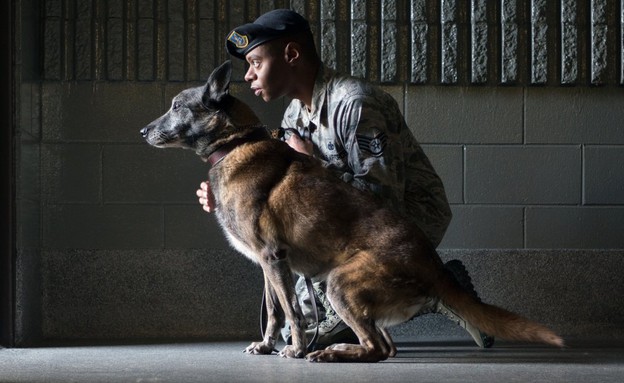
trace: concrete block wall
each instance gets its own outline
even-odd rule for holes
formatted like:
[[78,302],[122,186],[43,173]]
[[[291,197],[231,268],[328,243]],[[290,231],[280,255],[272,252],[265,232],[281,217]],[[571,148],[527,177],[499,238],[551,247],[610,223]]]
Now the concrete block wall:
[[624,194],[624,173],[618,164],[623,136],[619,121],[623,116],[624,93],[621,88],[518,88],[430,87],[406,86],[405,115],[443,178],[455,215],[448,233],[441,246],[449,248],[623,248],[624,238],[621,233],[624,222],[624,211],[620,200]]
[[[71,341],[120,341],[142,339],[244,339],[257,336],[257,315],[262,283],[260,270],[228,247],[213,218],[198,207],[194,193],[208,169],[192,152],[148,148],[137,131],[165,111],[179,89],[201,85],[213,67],[227,58],[221,41],[230,28],[273,8],[292,7],[310,18],[324,61],[342,71],[370,79],[395,96],[409,124],[444,181],[455,217],[440,248],[442,257],[464,259],[483,298],[542,320],[571,337],[622,337],[624,326],[621,304],[624,237],[624,171],[618,160],[624,157],[622,70],[621,19],[622,1],[439,1],[170,1],[44,1],[39,12],[23,13],[22,44],[37,44],[38,55],[23,54],[24,63],[37,69],[25,70],[20,95],[19,210],[17,344]],[[287,101],[266,104],[254,97],[242,80],[244,65],[236,60],[232,93],[250,104],[267,125],[278,126]],[[400,336],[465,336],[443,321],[425,318],[393,330]],[[34,1],[22,0],[21,9],[30,9]]]

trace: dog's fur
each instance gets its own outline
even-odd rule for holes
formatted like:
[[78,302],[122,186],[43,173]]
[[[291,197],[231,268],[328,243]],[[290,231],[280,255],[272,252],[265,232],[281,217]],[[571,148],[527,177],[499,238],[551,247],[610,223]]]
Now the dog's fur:
[[209,180],[216,203],[216,216],[232,246],[258,264],[264,272],[265,290],[269,318],[264,339],[247,347],[246,352],[254,354],[271,354],[285,319],[291,323],[292,343],[279,352],[283,357],[306,357],[304,319],[293,286],[293,273],[326,280],[328,297],[334,309],[359,338],[360,345],[339,344],[306,355],[310,361],[379,361],[395,354],[397,350],[385,328],[410,320],[430,297],[438,297],[468,321],[486,333],[503,339],[546,343],[563,347],[562,339],[546,327],[500,308],[480,302],[461,289],[445,269],[438,255],[418,227],[388,209],[382,207],[369,195],[343,182],[313,158],[296,152],[282,141],[271,139],[249,107],[228,93],[232,65],[228,61],[213,71],[205,86],[185,90],[173,98],[171,110],[140,131],[149,144],[158,147],[180,147],[192,149],[205,160],[216,162],[209,171]]

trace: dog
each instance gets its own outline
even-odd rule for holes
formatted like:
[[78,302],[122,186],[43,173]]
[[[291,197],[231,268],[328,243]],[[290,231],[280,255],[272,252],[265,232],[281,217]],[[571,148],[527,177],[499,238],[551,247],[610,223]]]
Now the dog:
[[[398,352],[386,328],[410,320],[428,299],[436,296],[471,323],[489,335],[508,340],[536,342],[563,347],[564,341],[547,327],[495,306],[483,303],[461,288],[444,266],[436,251],[416,225],[375,201],[372,196],[345,183],[313,157],[299,153],[280,140],[272,138],[250,107],[230,94],[231,63],[227,61],[212,72],[206,85],[184,90],[174,97],[168,111],[140,131],[150,145],[160,148],[179,147],[193,150],[204,160],[211,164],[208,177],[216,205],[215,216],[232,246],[261,267],[264,275],[266,304],[268,320],[262,341],[252,343],[244,351],[251,354],[272,354],[280,331],[287,319],[291,325],[292,343],[279,352],[280,356],[320,362],[376,362],[393,356]],[[339,344],[308,353],[306,347],[305,321],[295,293],[293,273],[326,281],[328,299],[337,313],[359,338],[359,344]]]

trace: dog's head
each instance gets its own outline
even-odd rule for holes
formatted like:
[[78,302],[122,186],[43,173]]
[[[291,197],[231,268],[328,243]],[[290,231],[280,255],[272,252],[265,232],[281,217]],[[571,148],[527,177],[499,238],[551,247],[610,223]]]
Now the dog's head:
[[212,72],[205,85],[184,90],[173,98],[170,109],[162,116],[152,122],[139,131],[150,145],[161,148],[172,147],[178,147],[192,149],[202,156],[207,156],[223,145],[234,139],[244,136],[251,128],[259,126],[259,120],[247,105],[229,94],[229,89],[232,67],[230,61],[226,61]]

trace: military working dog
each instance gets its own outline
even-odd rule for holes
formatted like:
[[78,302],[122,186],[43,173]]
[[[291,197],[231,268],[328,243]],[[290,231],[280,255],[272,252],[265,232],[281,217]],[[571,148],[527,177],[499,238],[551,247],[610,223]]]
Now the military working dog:
[[[214,70],[204,86],[184,90],[174,97],[170,108],[165,114],[142,129],[141,134],[154,147],[180,147],[194,150],[201,158],[211,164],[208,176],[216,205],[216,217],[232,246],[260,266],[264,274],[266,303],[268,315],[267,328],[262,341],[253,343],[244,350],[252,354],[269,354],[273,352],[281,328],[288,319],[292,333],[292,345],[286,345],[279,353],[282,357],[305,358],[311,361],[378,361],[395,355],[396,349],[386,328],[411,319],[429,298],[439,298],[468,321],[490,335],[509,340],[539,342],[563,347],[563,340],[550,329],[501,308],[483,303],[462,289],[445,268],[437,253],[417,226],[379,203],[370,195],[343,182],[314,158],[297,152],[280,140],[273,139],[249,107],[228,93],[232,66],[229,61]],[[328,298],[334,309],[359,338],[359,344],[338,344],[310,353],[306,351],[305,321],[295,293],[293,273],[326,280]]]

